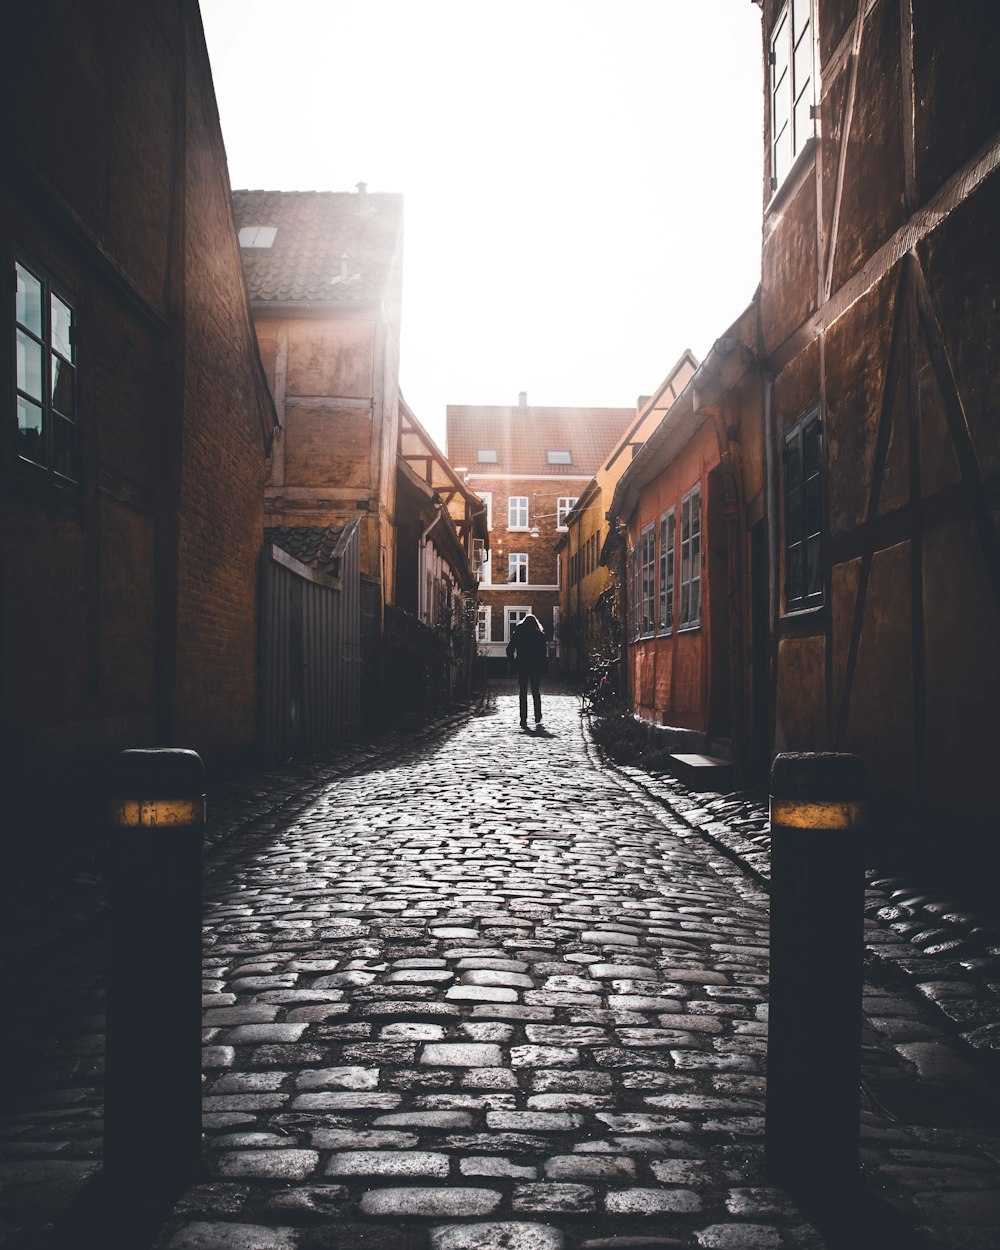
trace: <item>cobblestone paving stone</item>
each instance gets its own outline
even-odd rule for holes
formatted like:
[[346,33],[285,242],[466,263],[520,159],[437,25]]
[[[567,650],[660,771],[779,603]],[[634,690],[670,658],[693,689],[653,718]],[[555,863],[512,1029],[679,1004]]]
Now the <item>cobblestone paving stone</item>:
[[[601,762],[580,725],[578,698],[548,695],[546,736],[521,736],[513,697],[501,695],[495,712],[428,735],[230,789],[213,806],[214,853],[207,888],[204,1061],[210,1174],[183,1196],[157,1244],[170,1250],[636,1250],[640,1247],[820,1247],[822,1241],[783,1194],[766,1186],[761,1175],[767,980],[767,810],[742,796],[696,796],[676,782]],[[994,1248],[1000,1216],[1000,1139],[980,1064],[991,1052],[1000,947],[954,909],[898,880],[871,881],[867,937],[872,976],[866,988],[865,1076],[883,1104],[869,1098],[863,1112],[864,1163],[871,1179],[935,1246],[969,1250]],[[102,1023],[99,979],[81,948],[49,983],[69,1021],[39,1070],[49,1092],[0,1122],[0,1245],[35,1250],[56,1214],[99,1169]],[[886,1113],[897,1090],[938,1096],[934,1106]]]

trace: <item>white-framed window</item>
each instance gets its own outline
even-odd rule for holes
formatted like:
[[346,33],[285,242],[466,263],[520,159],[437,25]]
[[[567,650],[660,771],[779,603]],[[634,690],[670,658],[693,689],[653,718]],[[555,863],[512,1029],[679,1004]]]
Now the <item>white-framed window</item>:
[[508,554],[508,583],[528,583],[528,554],[513,552]]
[[562,530],[566,529],[566,519],[569,513],[577,502],[577,497],[557,497],[557,529]]
[[700,484],[683,497],[681,502],[680,577],[680,604],[678,616],[679,629],[695,628],[700,624],[701,592],[701,531]]
[[531,613],[531,605],[510,606],[504,607],[504,639],[505,643],[509,642],[513,631],[523,618]]
[[547,463],[551,465],[572,465],[572,460],[570,450],[548,450],[546,453]]
[[496,449],[489,449],[481,448],[477,450],[477,463],[489,463],[494,464],[498,462],[498,457]]
[[46,275],[15,260],[15,371],[14,386],[16,455],[47,473],[51,481],[65,485],[80,481],[76,394],[76,315],[68,300],[58,293]]
[[479,579],[481,585],[491,585],[493,580],[492,577],[492,551],[486,551],[484,560],[479,567],[479,571],[480,575]]
[[479,604],[477,608],[476,633],[476,640],[477,644],[483,644],[491,641],[491,606]]
[[776,190],[784,180],[799,153],[816,132],[814,116],[815,92],[813,0],[789,0],[781,10],[773,28],[770,44],[771,168],[771,189]]
[[641,530],[639,549],[640,581],[640,596],[639,631],[642,636],[650,636],[655,630],[656,580],[656,522],[651,522]]
[[479,495],[486,509],[487,528],[491,532],[493,528],[493,493],[490,491],[480,491]]
[[528,496],[510,496],[508,500],[508,529],[528,529]]
[[278,228],[271,226],[245,226],[239,229],[239,244],[241,248],[271,248]]
[[675,509],[671,508],[660,520],[659,583],[658,614],[658,630],[662,633],[670,633],[673,627],[675,558],[676,516]]

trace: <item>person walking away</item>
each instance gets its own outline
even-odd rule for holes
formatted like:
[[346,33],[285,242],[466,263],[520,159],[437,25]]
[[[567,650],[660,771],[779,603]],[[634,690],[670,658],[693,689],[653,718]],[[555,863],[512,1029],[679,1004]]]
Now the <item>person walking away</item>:
[[528,729],[527,708],[527,694],[529,683],[531,688],[536,727],[542,723],[542,713],[540,691],[540,680],[547,661],[548,647],[544,630],[536,617],[529,613],[518,624],[512,634],[506,650],[508,660],[516,663],[519,680],[520,725],[523,731]]

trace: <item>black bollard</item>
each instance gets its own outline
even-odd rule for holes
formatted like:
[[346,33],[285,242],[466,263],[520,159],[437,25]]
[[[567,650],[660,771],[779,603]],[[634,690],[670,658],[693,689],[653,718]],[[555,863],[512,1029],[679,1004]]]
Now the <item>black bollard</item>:
[[196,751],[166,748],[122,751],[116,759],[111,785],[112,869],[110,896],[104,1148],[104,1174],[109,1188],[127,1200],[181,1186],[200,1166],[201,1154],[201,874],[205,803],[204,765]]
[[850,754],[778,754],[771,775],[770,999],[768,1038],[766,1122],[766,1168],[768,1180],[802,1197],[823,1204],[856,1192],[859,1177],[860,1117],[861,1011],[863,972],[865,777],[862,760]]

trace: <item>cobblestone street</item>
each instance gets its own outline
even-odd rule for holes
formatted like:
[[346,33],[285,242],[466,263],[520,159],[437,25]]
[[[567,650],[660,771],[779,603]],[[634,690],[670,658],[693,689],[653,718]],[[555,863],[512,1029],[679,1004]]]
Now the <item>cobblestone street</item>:
[[294,1226],[327,1222],[323,1244],[527,1250],[610,1245],[609,1237],[636,1232],[708,1247],[818,1244],[793,1207],[760,1187],[767,914],[763,894],[681,822],[625,794],[612,771],[594,765],[573,697],[548,698],[544,734],[517,733],[514,699],[503,695],[495,715],[474,718],[430,753],[417,749],[390,767],[344,780],[266,847],[253,848],[229,880],[210,887],[206,937],[207,1121],[220,1185],[187,1196],[188,1222],[169,1238],[171,1248],[242,1245],[236,1226],[216,1224],[222,1211],[273,1231],[248,1233],[255,1247],[299,1245]]
[[[603,763],[589,739],[576,695],[546,692],[544,731],[522,735],[512,688],[502,685],[487,711],[377,753],[363,749],[337,767],[300,767],[277,783],[278,805],[268,814],[261,784],[236,820],[216,801],[213,823],[234,829],[209,855],[205,895],[204,1104],[208,1173],[183,1195],[156,1239],[167,1250],[616,1250],[697,1247],[713,1250],[805,1250],[825,1242],[784,1194],[765,1185],[762,1166],[769,907],[762,883],[718,847],[725,821],[706,810],[722,803]],[[863,1108],[863,1158],[871,1186],[887,1195],[911,1235],[877,1244],[988,1250],[1000,1215],[1000,1145],[979,1078],[914,993],[876,981],[866,986],[865,1072],[885,1089],[920,1086],[972,1111],[967,1121],[889,1115],[868,1100]],[[83,951],[73,950],[72,977],[50,992],[87,984],[79,1035],[60,1038],[58,1082],[3,1124],[0,1245],[48,1247],[37,1214],[98,1171],[102,1025]],[[932,964],[896,933],[870,919],[867,940],[903,965]],[[934,964],[928,985],[958,984],[959,965]]]

